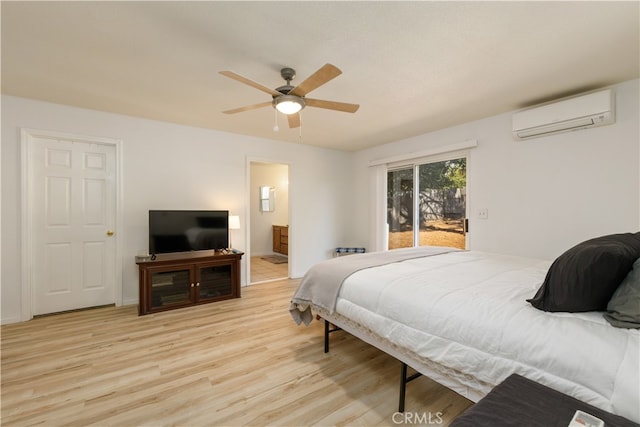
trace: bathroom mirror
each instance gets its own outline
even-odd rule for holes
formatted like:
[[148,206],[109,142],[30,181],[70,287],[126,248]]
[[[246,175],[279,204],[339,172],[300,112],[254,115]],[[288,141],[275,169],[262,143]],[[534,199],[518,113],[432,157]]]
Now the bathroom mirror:
[[260,210],[263,212],[270,212],[274,211],[275,207],[275,188],[267,186],[260,186]]

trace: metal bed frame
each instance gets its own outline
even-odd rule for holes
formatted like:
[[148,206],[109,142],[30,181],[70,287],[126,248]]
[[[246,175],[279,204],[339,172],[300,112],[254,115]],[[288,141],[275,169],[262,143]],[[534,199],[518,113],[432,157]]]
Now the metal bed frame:
[[[399,396],[398,412],[404,412],[405,407],[406,385],[410,382],[419,377],[423,374],[417,371],[414,373],[408,376],[408,364],[401,360],[401,372]],[[331,333],[344,330],[344,329],[323,318],[324,324],[324,353],[329,353],[329,336]]]

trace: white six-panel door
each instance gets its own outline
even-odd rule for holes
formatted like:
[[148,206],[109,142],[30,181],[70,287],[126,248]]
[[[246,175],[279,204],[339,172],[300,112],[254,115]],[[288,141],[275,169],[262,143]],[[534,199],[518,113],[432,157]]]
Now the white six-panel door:
[[114,145],[28,134],[30,149],[30,162],[29,167],[31,252],[30,256],[31,282],[31,314],[36,315],[115,303],[116,255],[115,233],[116,209],[116,149]]

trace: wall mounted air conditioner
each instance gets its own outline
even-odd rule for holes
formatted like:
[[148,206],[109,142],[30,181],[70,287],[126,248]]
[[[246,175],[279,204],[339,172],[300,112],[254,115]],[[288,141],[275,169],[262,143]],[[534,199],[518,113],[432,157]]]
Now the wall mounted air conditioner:
[[606,125],[615,123],[614,98],[613,90],[604,90],[541,105],[515,113],[512,118],[514,138],[521,140],[531,138],[545,136],[552,134]]

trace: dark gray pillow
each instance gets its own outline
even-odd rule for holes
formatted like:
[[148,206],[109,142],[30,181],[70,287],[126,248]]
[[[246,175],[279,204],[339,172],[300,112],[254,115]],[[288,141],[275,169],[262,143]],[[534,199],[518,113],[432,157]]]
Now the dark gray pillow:
[[577,245],[568,250],[555,260],[548,271],[545,280],[535,296],[527,301],[540,310],[552,312],[572,312],[605,311],[608,303],[617,288],[630,271],[635,260],[640,258],[640,233],[624,233],[604,236],[588,240]]
[[618,288],[617,288],[607,306],[607,313],[604,314],[605,319],[615,327],[640,329],[640,257],[633,265],[633,269],[628,274]]

